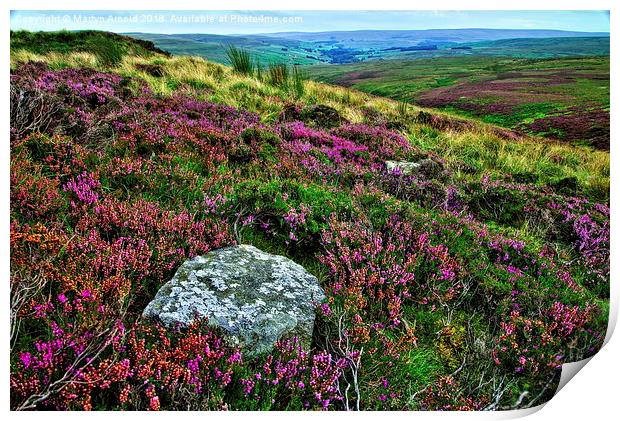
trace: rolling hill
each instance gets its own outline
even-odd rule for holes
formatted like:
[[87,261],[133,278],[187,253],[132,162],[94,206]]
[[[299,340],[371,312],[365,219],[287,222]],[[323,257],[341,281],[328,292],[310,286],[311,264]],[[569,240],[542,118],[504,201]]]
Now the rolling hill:
[[184,34],[165,35],[161,34],[131,33],[126,35],[154,42],[157,46],[174,54],[192,54],[226,64],[225,45],[232,45],[249,50],[264,63],[277,62],[305,65],[327,63],[337,64],[377,59],[433,57],[480,54],[538,58],[568,55],[609,55],[609,34],[554,31],[545,31],[464,29],[458,30],[330,32],[322,33],[288,33],[234,36],[230,35]]

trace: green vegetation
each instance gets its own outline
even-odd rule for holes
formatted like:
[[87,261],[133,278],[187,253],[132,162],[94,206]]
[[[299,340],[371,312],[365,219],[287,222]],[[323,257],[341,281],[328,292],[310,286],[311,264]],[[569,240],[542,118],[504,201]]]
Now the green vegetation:
[[10,50],[23,50],[38,54],[84,52],[94,54],[102,66],[114,66],[119,64],[123,56],[130,55],[148,57],[158,55],[169,55],[168,53],[158,48],[152,42],[133,38],[113,33],[87,30],[82,31],[37,32],[23,31],[11,31],[10,38]]
[[261,62],[266,64],[273,63],[299,64],[303,65],[326,62],[326,59],[319,59],[317,50],[311,43],[289,40],[257,35],[247,36],[230,36],[206,34],[176,34],[172,35],[139,33],[127,33],[131,37],[151,41],[160,48],[176,55],[188,55],[200,57],[222,64],[229,64],[225,45],[234,45],[249,51]]
[[[516,58],[545,58],[577,56],[609,56],[610,38],[601,34],[569,34],[550,31],[544,34],[535,34],[533,38],[518,38],[528,36],[527,31],[510,31],[506,33],[484,30],[465,30],[444,32],[440,31],[375,31],[318,33],[235,36],[204,34],[163,34],[131,33],[127,35],[153,42],[159,47],[176,55],[195,55],[217,62],[227,64],[226,56],[222,45],[232,44],[250,51],[263,62],[307,65],[329,63],[347,63],[371,60],[394,59],[411,59],[445,57],[490,56]],[[435,49],[408,50],[421,44],[434,45]]]
[[253,76],[256,65],[250,54],[247,50],[233,46],[232,44],[227,47],[227,54],[230,64],[234,70],[241,74]]
[[[106,60],[95,50],[58,50],[63,33],[47,34],[51,47],[31,45],[26,34],[18,34],[11,46],[11,289],[16,332],[11,339],[11,408],[16,409],[217,409],[301,410],[305,409],[424,410],[510,409],[542,403],[554,394],[560,363],[589,357],[600,348],[608,323],[610,153],[592,147],[515,134],[475,119],[456,120],[449,113],[420,107],[412,97],[399,101],[307,79],[302,70],[285,62],[267,61],[264,73],[250,49],[234,46],[230,68],[198,57],[134,54],[121,40]],[[312,349],[302,353],[293,339],[280,342],[270,354],[253,360],[221,341],[217,333],[200,324],[174,333],[148,325],[139,314],[185,259],[236,243],[247,243],[291,258],[316,275],[329,298],[319,307]],[[499,81],[514,80],[513,67],[533,80],[569,61],[473,60],[419,62],[423,89],[451,89],[479,70]],[[408,62],[385,62],[370,74],[359,71],[353,81],[394,76],[392,89],[415,65]],[[548,114],[557,101],[543,100],[514,104],[519,121]],[[600,57],[571,62],[586,81],[596,65],[604,73]],[[419,163],[416,174],[387,171],[387,160]],[[477,98],[476,107],[495,104],[487,98]],[[432,72],[432,63],[455,67]],[[77,367],[88,381],[72,376]]]
[[550,137],[573,142],[590,144],[605,149],[609,148],[609,57],[573,57],[546,59],[521,59],[476,55],[465,57],[449,57],[391,61],[387,67],[383,61],[372,61],[334,66],[312,66],[307,68],[312,79],[354,88],[366,92],[428,107],[439,108],[461,116],[477,119],[526,133]]

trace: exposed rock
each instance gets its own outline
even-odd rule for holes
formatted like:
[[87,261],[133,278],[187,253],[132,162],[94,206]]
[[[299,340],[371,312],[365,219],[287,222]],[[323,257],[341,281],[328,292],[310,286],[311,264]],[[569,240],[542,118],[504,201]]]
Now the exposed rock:
[[393,171],[398,170],[403,175],[418,175],[420,178],[429,180],[445,178],[445,169],[442,164],[429,158],[425,158],[417,162],[399,161],[385,161],[387,171]]
[[415,162],[399,161],[386,161],[386,167],[388,171],[393,171],[398,170],[401,174],[406,175],[410,175],[416,173],[420,166],[420,164]]
[[270,350],[278,339],[286,335],[296,335],[305,346],[310,345],[315,317],[315,305],[326,297],[316,278],[299,265],[285,257],[269,254],[249,245],[241,245],[217,250],[184,262],[171,280],[162,287],[143,312],[143,317],[161,322],[167,327],[185,327],[198,319],[207,318],[209,325],[219,328],[229,343],[240,346],[249,355],[256,355]]

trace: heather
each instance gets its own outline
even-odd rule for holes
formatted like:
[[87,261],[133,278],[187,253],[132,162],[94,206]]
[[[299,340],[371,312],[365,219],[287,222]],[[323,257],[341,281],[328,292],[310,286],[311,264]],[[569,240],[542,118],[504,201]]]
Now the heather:
[[[37,62],[15,62],[11,74],[11,408],[16,409],[93,410],[302,410],[389,409],[460,410],[509,409],[537,405],[553,397],[561,364],[591,356],[600,348],[606,331],[609,288],[609,163],[604,151],[588,153],[579,147],[502,139],[478,127],[465,132],[440,131],[412,118],[414,111],[354,92],[306,81],[303,95],[202,60],[162,56],[147,63],[162,70],[133,66],[147,59],[126,56],[116,65],[73,63],[76,57],[53,55]],[[283,338],[269,354],[253,359],[224,341],[219,332],[200,322],[172,332],[139,317],[146,304],[186,259],[241,242],[290,257],[317,276],[328,298],[317,307],[318,319],[310,349],[304,349],[295,337]],[[385,160],[426,162],[415,175],[387,170]],[[316,112],[315,102],[331,108]]]

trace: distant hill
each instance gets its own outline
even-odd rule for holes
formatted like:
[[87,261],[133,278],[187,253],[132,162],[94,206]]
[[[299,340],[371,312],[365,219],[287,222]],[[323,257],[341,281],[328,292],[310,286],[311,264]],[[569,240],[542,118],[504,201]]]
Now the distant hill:
[[160,48],[178,55],[195,55],[222,63],[227,63],[225,46],[230,44],[250,50],[262,63],[277,62],[305,65],[332,63],[336,64],[358,62],[373,59],[421,58],[479,54],[529,58],[540,58],[579,55],[609,55],[609,36],[605,33],[592,33],[546,30],[455,29],[449,30],[377,31],[351,31],[341,32],[260,34],[256,35],[166,34],[130,33],[126,35],[152,42]]
[[604,36],[609,36],[609,33],[595,32],[586,32],[551,30],[503,29],[466,28],[468,29],[439,29],[417,30],[370,30],[348,31],[314,32],[286,32],[261,35],[283,39],[312,42],[338,42],[352,48],[356,46],[365,45],[366,47],[375,46],[391,47],[393,43],[399,46],[416,45],[422,42],[451,43],[458,43],[521,38],[599,37]]
[[269,37],[260,35],[236,36],[205,34],[170,34],[129,33],[124,34],[138,39],[150,41],[159,47],[177,55],[193,55],[198,56],[221,63],[227,63],[226,46],[231,45],[251,50],[263,63],[274,62],[285,62],[303,64],[326,63],[330,61],[326,58],[320,59],[319,54],[312,43],[281,38]]
[[481,53],[495,55],[504,55],[509,52],[511,56],[537,58],[571,56],[602,56],[609,55],[610,51],[610,36],[598,37],[590,36],[588,37],[538,38],[505,39],[501,40],[485,41],[465,44],[477,53]]
[[[610,39],[608,35],[604,37],[576,37],[528,38],[506,39],[455,44],[435,51],[426,51],[420,47],[399,47],[400,54],[390,56],[389,58],[405,59],[462,56],[496,56],[516,58],[529,58],[533,59],[567,57],[600,56],[608,56],[610,52]],[[392,49],[384,49],[382,58],[388,58],[385,54]],[[420,48],[419,52],[414,50],[415,48]]]

